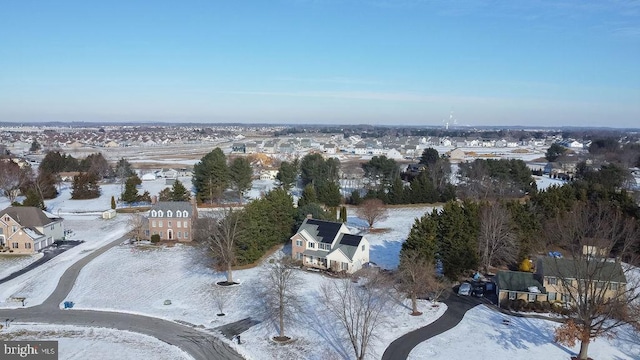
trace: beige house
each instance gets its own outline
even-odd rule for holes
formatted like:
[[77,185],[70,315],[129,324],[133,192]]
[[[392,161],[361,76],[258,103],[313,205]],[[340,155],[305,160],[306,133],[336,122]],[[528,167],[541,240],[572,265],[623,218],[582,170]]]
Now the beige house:
[[147,219],[148,223],[148,230],[145,231],[145,235],[150,239],[152,235],[159,235],[161,240],[188,241],[193,241],[193,220],[196,216],[193,204],[187,201],[181,202],[159,202],[152,206]]
[[362,268],[369,260],[369,243],[363,236],[352,235],[343,223],[314,219],[309,215],[301,225],[296,234],[291,237],[292,245],[292,258],[301,261],[304,266],[320,269],[330,269],[334,271],[344,271],[348,273],[352,273]]
[[626,288],[626,280],[620,263],[612,259],[600,258],[583,259],[577,260],[562,258],[543,257],[539,259],[536,272],[536,276],[540,279],[548,294],[547,298],[548,302],[561,302],[569,305],[577,299],[578,294],[588,293],[592,296],[603,299],[608,299],[624,295]]
[[31,254],[41,250],[48,246],[52,245],[56,240],[60,240],[64,238],[64,232],[63,219],[47,213],[36,207],[19,207],[8,207],[0,212],[0,252],[7,254]]

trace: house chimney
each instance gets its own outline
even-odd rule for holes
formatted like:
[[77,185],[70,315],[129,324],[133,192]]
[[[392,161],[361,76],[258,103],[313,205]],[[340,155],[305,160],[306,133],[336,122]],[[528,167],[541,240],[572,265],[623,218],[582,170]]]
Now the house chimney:
[[306,218],[308,219],[312,219],[313,218],[312,214],[307,214]]

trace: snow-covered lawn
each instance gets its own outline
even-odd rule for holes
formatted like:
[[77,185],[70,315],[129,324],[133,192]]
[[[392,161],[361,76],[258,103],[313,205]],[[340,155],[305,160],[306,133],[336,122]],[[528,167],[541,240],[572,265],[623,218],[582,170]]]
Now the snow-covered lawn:
[[[417,346],[409,355],[409,360],[435,359],[455,360],[460,359],[491,359],[496,360],[509,359],[568,359],[579,352],[579,346],[568,348],[553,342],[553,332],[558,323],[538,319],[513,317],[498,313],[482,305],[470,310],[456,327]],[[619,329],[613,339],[599,338],[589,345],[589,356],[594,359],[640,359],[640,349],[639,334],[635,332],[629,327],[624,327]],[[503,324],[503,319],[510,319],[510,325]]]
[[21,324],[12,323],[9,328],[2,329],[2,339],[7,340],[18,341],[23,340],[58,341],[58,354],[60,359],[71,360],[77,359],[82,360],[86,359],[99,360],[121,359],[188,360],[193,358],[177,347],[166,343],[149,336],[133,332],[102,328],[93,328],[63,325]]
[[[399,262],[399,255],[402,243],[406,240],[409,233],[416,219],[422,217],[425,213],[429,213],[435,208],[432,206],[409,206],[405,207],[389,207],[387,219],[375,223],[373,228],[377,231],[371,232],[367,230],[368,225],[365,221],[355,216],[348,216],[347,226],[360,232],[359,235],[364,235],[370,244],[370,261],[375,263],[382,268],[389,269],[393,269],[397,267]],[[348,209],[350,213],[354,213],[355,209],[352,207]]]
[[[192,324],[212,328],[248,317],[260,318],[261,301],[260,290],[267,264],[250,269],[234,271],[234,280],[241,282],[240,286],[225,288],[215,285],[225,277],[209,268],[200,251],[194,247],[183,245],[155,248],[132,245],[122,245],[108,251],[87,265],[82,271],[68,299],[75,302],[74,309],[94,309],[138,313],[173,320],[185,321]],[[323,283],[337,280],[324,277],[320,273],[298,271],[304,287],[300,291],[307,310],[302,321],[286,330],[286,334],[297,340],[287,345],[277,345],[269,339],[277,334],[277,327],[265,321],[242,334],[244,344],[235,346],[250,359],[321,359],[342,358],[342,353],[351,354],[346,338],[329,325],[320,300],[320,288]],[[408,303],[391,305],[379,333],[379,339],[371,344],[373,352],[371,359],[379,358],[386,347],[395,339],[405,333],[425,325],[439,317],[446,308],[445,304],[433,309],[428,302],[421,302],[420,307],[424,315],[417,317],[411,317]],[[214,298],[221,295],[229,298],[224,310],[227,315],[223,317],[215,316],[219,312]],[[163,305],[165,300],[171,300],[171,305]]]
[[25,306],[34,306],[40,304],[52,293],[65,270],[79,259],[106,244],[123,236],[127,231],[127,224],[128,214],[120,214],[113,220],[102,220],[96,215],[65,215],[65,228],[74,231],[68,238],[72,240],[84,240],[85,242],[68,250],[34,269],[20,276],[0,285],[0,308],[12,308],[21,306],[20,302],[13,301],[12,298],[21,297],[26,298]]
[[43,257],[43,253],[39,253],[31,255],[0,255],[0,280],[16,271],[18,271],[41,258]]

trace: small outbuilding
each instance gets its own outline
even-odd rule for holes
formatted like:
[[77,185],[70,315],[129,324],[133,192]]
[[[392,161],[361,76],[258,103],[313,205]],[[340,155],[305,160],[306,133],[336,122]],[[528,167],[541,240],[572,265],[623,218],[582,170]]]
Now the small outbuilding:
[[117,213],[115,209],[111,209],[104,211],[102,214],[102,218],[106,220],[112,219],[116,217]]

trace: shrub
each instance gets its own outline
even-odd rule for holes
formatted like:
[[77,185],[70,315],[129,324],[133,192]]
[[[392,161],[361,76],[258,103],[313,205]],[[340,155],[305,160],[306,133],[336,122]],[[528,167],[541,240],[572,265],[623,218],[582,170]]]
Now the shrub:
[[152,243],[156,243],[160,241],[160,235],[158,234],[153,234],[151,237],[151,241]]
[[515,299],[514,307],[513,305],[515,311],[521,311],[526,310],[527,305],[528,303],[523,299],[517,299],[516,301]]

